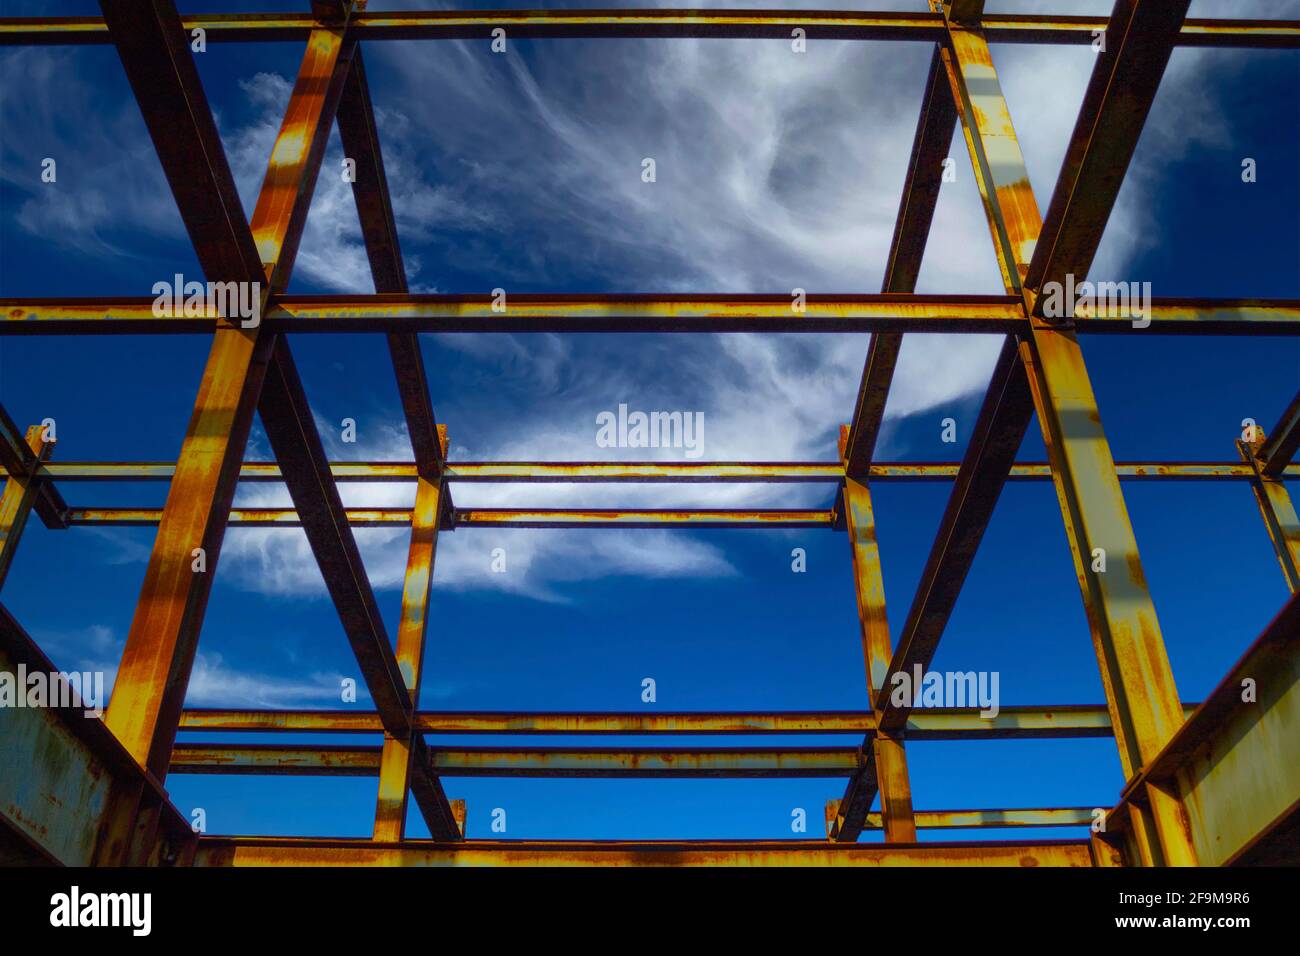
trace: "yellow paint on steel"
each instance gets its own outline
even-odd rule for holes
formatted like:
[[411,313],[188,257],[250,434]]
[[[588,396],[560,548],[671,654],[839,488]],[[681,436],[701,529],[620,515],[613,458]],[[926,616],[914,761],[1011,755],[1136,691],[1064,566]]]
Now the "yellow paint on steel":
[[[165,777],[209,591],[254,410],[275,344],[275,335],[261,335],[261,325],[245,328],[223,322],[218,326],[164,508],[118,673],[105,722],[136,760],[161,779]],[[274,148],[250,225],[266,276],[260,304],[264,309],[269,293],[287,284],[316,174],[332,116],[322,116],[328,102],[327,88],[340,83],[349,49],[339,33],[313,30],[281,128],[280,138],[308,137],[314,143],[291,163],[282,158],[291,151]],[[222,280],[249,281],[248,275],[216,277]],[[197,548],[204,555],[203,570],[196,570]]]
[[[676,712],[651,714],[636,712],[527,712],[421,711],[414,715],[418,732],[442,734],[865,734],[875,731],[875,715],[864,711],[794,712]],[[910,739],[1026,738],[1102,737],[1111,735],[1110,715],[1105,705],[1034,706],[1003,706],[995,717],[982,717],[977,709],[913,709],[905,732]],[[382,734],[382,725],[375,711],[331,710],[304,711],[193,709],[183,712],[180,729],[190,731],[272,731]],[[1197,705],[1185,704],[1185,714],[1190,715]]]
[[[503,27],[520,36],[695,36],[746,37],[770,35],[788,36],[793,27],[804,27],[813,36],[923,42],[940,38],[943,20],[925,12],[864,12],[681,10],[654,11],[523,10],[463,12],[360,13],[354,16],[353,27],[363,40],[410,39],[429,40],[487,36],[494,27]],[[321,22],[306,13],[215,14],[195,13],[181,16],[186,31],[203,28],[213,42],[303,41]],[[1108,24],[1103,16],[985,14],[980,21],[991,42],[1088,45]],[[1300,21],[1279,19],[1188,19],[1177,41],[1184,45],[1300,47]],[[33,18],[0,18],[0,45],[109,43],[108,31],[100,17]]]
[[[889,668],[893,653],[886,608],[882,569],[871,497],[866,483],[848,477],[844,487],[846,522],[850,540],[854,581],[869,702],[875,702]],[[906,755],[902,739],[876,734],[863,744],[873,748],[873,765],[880,794],[886,839],[890,844],[915,842],[916,833]],[[846,427],[841,433],[841,455],[847,450],[848,431]],[[855,833],[843,835],[857,839]]]
[[1283,480],[1267,475],[1255,452],[1265,441],[1262,430],[1257,429],[1256,440],[1249,445],[1239,440],[1237,444],[1238,452],[1251,471],[1251,485],[1268,534],[1288,586],[1292,593],[1300,592],[1300,520]]
[[[1075,565],[1126,779],[1154,757],[1182,723],[1183,713],[1109,447],[1081,351],[1074,335],[1034,320],[1030,337],[1021,342],[1021,358],[1026,366]],[[985,40],[978,29],[949,24],[949,74],[1007,292],[1019,295],[1042,223],[1010,117]],[[1174,864],[1195,862],[1183,814],[1175,799],[1151,787],[1151,815],[1165,862]]]
[[[611,482],[830,483],[842,480],[845,472],[842,462],[788,463],[709,462],[681,463],[649,462],[449,462],[443,476],[448,482],[590,483]],[[165,481],[174,477],[175,464],[163,462],[50,462],[39,467],[40,476],[60,481]],[[1115,462],[1116,474],[1122,479],[1240,480],[1253,478],[1255,473],[1249,464],[1238,462]],[[332,477],[339,482],[404,482],[414,480],[418,472],[414,462],[335,462],[330,465]],[[925,480],[944,481],[955,477],[960,466],[957,462],[878,462],[871,465],[866,476],[870,481]],[[240,466],[241,481],[282,481],[280,467],[274,462],[250,461]],[[1010,480],[1051,480],[1050,466],[1043,462],[1020,462],[1012,466]],[[1289,479],[1300,478],[1300,464],[1289,464],[1282,476]],[[9,475],[0,465],[0,479]]]
[[251,837],[231,838],[201,838],[195,863],[201,866],[750,866],[905,867],[911,866],[968,867],[1089,867],[1094,865],[1087,840],[1035,843],[1010,841],[995,843],[962,842],[903,845],[859,844],[829,844],[823,841],[692,841],[658,842],[494,841],[474,840],[452,845],[410,840],[403,844],[377,845],[367,840],[301,840]]
[[[2,588],[39,489],[39,479],[33,475],[7,475],[0,499],[0,588]],[[54,442],[47,440],[45,427],[33,426],[26,431],[25,440],[37,463],[46,461],[53,451]]]
[[[442,498],[442,481],[419,477],[411,522],[412,528],[405,573],[395,654],[398,666],[409,692],[410,709],[413,714],[419,698]],[[417,730],[413,722],[411,733],[405,740],[386,735],[383,745],[373,837],[377,841],[400,840],[404,836],[411,773],[427,774],[433,771],[425,765],[413,767],[412,754]],[[444,457],[448,448],[445,427],[439,425],[437,437]],[[437,814],[434,820],[426,820],[432,831],[437,825]]]

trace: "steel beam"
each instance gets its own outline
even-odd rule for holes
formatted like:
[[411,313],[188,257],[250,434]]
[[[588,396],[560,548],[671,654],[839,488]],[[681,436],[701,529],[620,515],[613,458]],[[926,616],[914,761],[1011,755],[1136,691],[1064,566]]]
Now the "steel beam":
[[[915,829],[973,829],[1076,826],[1089,825],[1094,821],[1094,808],[1035,808],[914,811]],[[839,801],[832,801],[826,808],[828,832],[832,839],[841,819],[838,815]],[[864,830],[879,831],[886,827],[881,813],[872,812],[866,815]]]
[[[448,462],[443,477],[447,483],[839,483],[846,472],[842,462],[754,463],[750,462]],[[164,462],[50,462],[39,465],[38,474],[60,482],[110,482],[171,481],[176,471],[176,464]],[[1163,461],[1159,462],[1115,462],[1119,480],[1183,480],[1198,481],[1253,480],[1254,471],[1249,464],[1238,462]],[[905,481],[948,482],[958,477],[960,462],[873,462],[865,477],[872,483]],[[412,482],[418,474],[415,462],[331,461],[330,471],[336,482]],[[240,469],[239,480],[253,482],[282,482],[280,466],[272,461],[245,461]],[[1051,469],[1047,462],[1016,462],[1007,477],[1014,482],[1051,480]],[[1282,474],[1287,478],[1300,478],[1300,464],[1290,464]],[[0,478],[10,474],[0,467]]]
[[[1109,448],[1078,343],[1072,333],[1050,329],[1037,320],[1021,349],[1050,461],[1105,688],[1126,779],[1131,778],[1175,732],[1183,716]],[[985,40],[979,31],[949,24],[949,72],[1007,291],[1021,293],[1042,224],[1010,117]],[[1147,845],[1158,848],[1159,861],[1176,865],[1196,862],[1182,810],[1171,797],[1153,788],[1149,816],[1140,812],[1138,826]],[[1143,39],[1150,40],[1154,61],[1167,59],[1168,30],[1160,17],[1134,16],[1138,1],[1118,0],[1114,22],[1131,26],[1120,47],[1098,61],[1093,77],[1127,71],[1127,62],[1146,56]],[[1079,128],[1109,130],[1108,117],[1114,115],[1116,139],[1136,138],[1142,124],[1131,119],[1135,104],[1113,90],[1095,101],[1085,101]],[[1103,148],[1112,158],[1132,155],[1122,142],[1107,144],[1101,136],[1090,139],[1087,152]],[[1065,244],[1079,254],[1069,262],[1087,272],[1087,243]],[[1088,158],[1073,147],[1068,154],[1080,169],[1089,167]],[[1094,223],[1100,214],[1094,209],[1076,222]]]
[[[1058,827],[1091,825],[1094,820],[1094,807],[1071,807],[1067,808],[1023,808],[956,810],[915,810],[916,825],[918,829],[977,829],[1011,827]],[[867,828],[875,830],[883,827],[879,814],[868,815]]]
[[1024,283],[1035,294],[1034,313],[1042,316],[1043,290],[1048,283],[1064,284],[1069,274],[1077,281],[1085,281],[1191,0],[1117,0],[1083,100]]
[[[44,482],[34,474],[13,473],[9,475],[0,494],[0,588],[2,588],[15,554],[30,512],[39,494],[39,490]],[[46,461],[55,443],[46,440],[44,427],[32,426],[27,430],[25,442],[34,463]]]
[[1294,843],[1288,844],[1285,829],[1295,824],[1300,788],[1300,770],[1295,743],[1300,737],[1300,593],[1292,597],[1232,669],[1161,750],[1126,786],[1121,802],[1107,816],[1107,831],[1126,831],[1140,844],[1140,835],[1132,833],[1135,809],[1150,804],[1153,794],[1169,794],[1185,806],[1190,836],[1199,864],[1209,866],[1251,862],[1293,865],[1300,861]]
[[[543,509],[458,509],[453,518],[454,527],[569,528],[590,528],[613,527],[626,529],[668,527],[711,528],[830,528],[831,512],[810,510],[777,510],[759,511],[732,509],[691,510]],[[164,512],[148,508],[73,508],[68,511],[69,525],[149,526],[158,524]],[[359,526],[407,527],[411,520],[411,509],[346,509],[331,519],[330,527]],[[232,509],[229,513],[229,526],[310,527],[294,509]]]
[[[356,15],[353,28],[363,40],[489,39],[493,28],[505,28],[510,36],[524,38],[625,37],[699,37],[788,39],[793,28],[804,28],[810,38],[933,42],[943,37],[943,19],[925,12],[883,12],[631,9],[625,10],[378,11]],[[188,14],[181,20],[186,31],[203,27],[212,42],[302,41],[320,22],[312,15],[291,13]],[[1090,45],[1096,32],[1107,28],[1107,18],[1091,16],[990,14],[980,21],[989,42]],[[1186,21],[1177,39],[1180,45],[1214,47],[1294,48],[1300,46],[1300,20],[1195,19]],[[0,18],[0,45],[92,44],[109,42],[103,22],[94,17]]]
[[205,837],[200,840],[196,866],[619,866],[820,866],[905,867],[912,866],[1027,867],[1050,866],[1089,867],[1094,865],[1087,840],[1042,842],[1021,841],[934,843],[906,845],[832,844],[821,841],[656,841],[652,842],[596,841],[466,841],[455,845],[412,840],[400,845],[376,845],[370,840],[294,839],[254,837]]
[[[167,767],[226,521],[272,340],[225,322],[217,330],[160,523],[124,652],[107,718],[108,726],[137,761],[162,779]],[[145,4],[103,0],[104,15],[201,265],[210,278],[222,281],[261,279],[261,267],[217,130],[174,7],[165,2]],[[196,553],[206,560],[205,571],[195,571]]]
[[[446,439],[434,417],[424,363],[415,333],[388,333],[388,345],[419,477],[412,517],[412,530],[395,658],[408,690],[412,711],[418,704],[437,532],[444,511],[450,509],[450,495],[441,478],[446,456]],[[356,164],[353,191],[376,292],[403,294],[408,288],[362,54],[356,50],[336,116],[344,151]],[[405,736],[385,736],[373,835],[376,840],[400,840],[404,837],[408,794],[413,792],[424,820],[434,838],[445,840],[461,839],[462,829],[440,783],[424,758],[423,743],[412,728]]]
[[[876,709],[877,731],[864,738],[859,769],[850,779],[828,836],[837,842],[856,842],[878,790],[880,795],[887,842],[915,842],[916,834],[905,750],[900,736],[880,730],[879,713]],[[878,542],[869,486],[849,476],[844,487],[845,518],[849,537],[868,700],[875,702],[892,653]],[[847,462],[851,432],[843,430],[841,452]]]
[[[1019,300],[1012,296],[889,294],[852,296],[808,295],[803,311],[796,311],[789,295],[541,295],[520,293],[507,297],[505,311],[495,311],[489,295],[394,294],[356,295],[276,295],[264,309],[262,323],[269,332],[318,333],[645,332],[729,333],[756,332],[811,333],[835,332],[1008,334],[1026,331],[1027,323]],[[1152,297],[1148,327],[1135,330],[1130,316],[1100,312],[1084,300],[1075,309],[1074,330],[1085,333],[1159,335],[1300,335],[1300,301],[1292,299]],[[155,315],[153,296],[70,298],[0,298],[0,335],[191,334],[212,332],[219,322],[213,317]]]
[[[428,766],[436,776],[543,777],[736,777],[770,777],[783,778],[847,776],[858,767],[857,750],[851,747],[828,748],[792,747],[779,749],[743,748],[627,748],[532,748],[524,750],[498,747],[468,748],[427,747]],[[181,743],[173,750],[172,773],[376,776],[381,769],[381,747],[370,746],[233,745]]]
[[187,231],[204,272],[213,281],[255,280],[261,277],[258,253],[251,239],[236,187],[189,47],[190,37],[172,3],[165,1],[141,3],[130,0],[101,0],[105,27],[101,40],[115,45]]
[[[271,369],[266,376],[259,407],[266,433],[284,474],[285,482],[296,507],[295,518],[306,534],[370,694],[389,734],[401,738],[409,737],[411,704],[405,685],[336,486],[329,473],[328,461],[292,357],[282,342],[277,345]],[[404,510],[401,524],[410,525],[410,509]],[[236,512],[231,512],[231,524],[236,523]]]
[[1032,415],[1033,402],[1014,339],[1008,338],[1003,346],[927,562],[888,669],[878,685],[876,702],[883,730],[896,731],[904,728],[912,708],[909,701],[900,703],[895,696],[895,674],[912,674],[915,666],[928,667],[964,584]]
[[[6,479],[16,476],[22,478],[32,475],[47,477],[43,471],[43,466],[49,455],[39,456],[33,452],[28,440],[19,430],[2,405],[0,405],[0,466]],[[32,506],[47,528],[66,529],[65,513],[67,506],[51,481],[41,480],[35,482],[35,496]]]
[[[947,158],[957,120],[956,108],[946,79],[939,49],[936,45],[928,75],[882,287],[882,293],[913,294],[942,181],[943,162]],[[902,341],[901,333],[875,332],[871,338],[844,456],[849,475],[865,475],[871,463]]]
[[[338,110],[338,124],[345,155],[356,163],[353,191],[376,293],[407,294],[408,288],[404,267],[362,55],[356,51]],[[412,332],[397,332],[388,334],[388,343],[409,435],[422,476],[434,480],[445,462],[445,452],[439,441],[438,429],[430,398],[426,372],[417,336]]]
[[[636,735],[865,734],[875,732],[875,714],[867,711],[795,712],[669,712],[656,714],[599,712],[458,712],[418,712],[413,717],[418,733],[514,735]],[[995,718],[983,718],[976,709],[930,708],[912,713],[905,732],[908,739],[918,740],[1091,738],[1112,736],[1109,713],[1105,705],[1017,706],[1003,706]],[[383,733],[382,724],[376,711],[312,711],[189,709],[183,713],[180,730],[199,732],[250,732]],[[1189,715],[1197,705],[1187,704],[1184,711]]]
[[1280,478],[1300,447],[1300,392],[1297,393],[1280,417],[1279,421],[1269,433],[1256,454],[1261,464],[1261,471],[1267,477]]
[[1248,444],[1238,440],[1237,445],[1240,456],[1253,471],[1251,485],[1267,531],[1288,587],[1292,593],[1300,593],[1300,520],[1283,480],[1268,473],[1266,466],[1269,460],[1259,449],[1267,446],[1266,440]]
[[[404,837],[408,793],[412,792],[434,839],[451,840],[462,838],[449,800],[423,752],[423,741],[412,718],[410,731],[404,738],[386,734],[382,754],[374,832],[374,840],[400,840]],[[435,558],[442,492],[441,481],[418,478],[396,648],[396,661],[409,695],[409,707],[413,714],[419,700]],[[437,435],[441,452],[445,458],[446,432]]]
[[[80,694],[1,604],[0,609],[0,672],[14,678],[25,669],[26,675],[46,674],[50,695],[36,706],[5,706],[4,731],[0,736],[0,802],[0,857],[10,858],[14,851],[33,864],[79,866],[116,863],[128,857],[128,842],[137,827],[137,807],[144,801],[154,808],[158,835],[139,860],[152,865],[188,864],[197,838],[186,820],[168,800],[160,782],[140,766],[91,709],[95,702],[83,674]],[[19,691],[26,698],[30,684]]]
[[[266,310],[263,323],[276,332],[625,332],[862,332],[878,330],[1004,332],[1022,327],[1025,319],[1018,303],[1004,296],[810,295],[801,304],[788,295],[660,295],[642,294],[566,295],[512,294],[501,304],[488,294],[463,295],[379,293],[372,295],[278,297]],[[0,299],[0,334],[176,333],[211,331],[213,318],[156,316],[152,297],[92,299]]]

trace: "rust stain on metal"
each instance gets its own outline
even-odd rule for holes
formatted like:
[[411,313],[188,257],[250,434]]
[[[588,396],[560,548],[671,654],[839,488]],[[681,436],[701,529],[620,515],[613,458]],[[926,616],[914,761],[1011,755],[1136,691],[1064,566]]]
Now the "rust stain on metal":
[[[641,10],[368,12],[350,1],[300,14],[179,15],[172,4],[103,0],[104,18],[0,18],[0,44],[112,44],[117,51],[201,265],[209,280],[258,282],[262,325],[249,330],[211,316],[154,316],[149,297],[0,299],[0,335],[197,334],[211,347],[177,462],[54,462],[40,428],[21,437],[0,408],[0,582],[11,563],[29,510],[54,529],[97,524],[158,526],[105,722],[81,720],[67,708],[29,714],[0,740],[0,762],[31,772],[0,775],[0,814],[51,862],[164,865],[599,865],[1052,866],[1213,864],[1268,859],[1296,799],[1297,679],[1265,681],[1258,704],[1241,707],[1240,680],[1300,670],[1300,596],[1292,599],[1203,705],[1180,701],[1120,484],[1129,480],[1249,481],[1290,588],[1300,592],[1300,525],[1282,479],[1300,477],[1300,393],[1268,434],[1237,446],[1240,462],[1114,462],[1077,334],[1122,334],[1131,325],[1085,306],[1066,324],[1042,317],[1043,285],[1068,272],[1086,276],[1170,54],[1175,45],[1300,48],[1300,20],[1185,20],[1187,1],[1118,0],[1110,18],[999,15],[970,0],[917,12]],[[881,294],[808,296],[802,312],[784,295],[516,294],[502,313],[489,296],[409,293],[359,41],[483,38],[504,25],[514,37],[787,37],[796,25],[817,38],[923,41],[934,48]],[[438,533],[473,527],[844,529],[850,545],[867,691],[858,712],[417,712]],[[857,401],[834,462],[449,462],[445,427],[434,419],[417,333],[420,332],[873,333]],[[1004,482],[1051,480],[1057,495],[1106,698],[1104,705],[1007,706],[990,720],[969,709],[897,708],[883,694],[891,673],[931,659]],[[304,527],[373,698],[374,711],[181,710],[217,557],[228,526]],[[845,782],[844,797],[827,805],[828,841],[467,841],[465,801],[449,799],[441,781],[461,777],[829,777]],[[906,740],[1103,737],[1114,737],[1128,783],[1105,838],[917,844],[917,828],[1087,827],[1092,808],[914,809],[905,753]],[[873,462],[873,456],[903,333],[1000,333],[1006,342],[963,462]],[[168,772],[379,777],[372,839],[195,837],[161,785]],[[283,333],[385,333],[415,457],[409,462],[327,462]],[[246,219],[185,37],[200,26],[216,41],[297,41],[306,49],[250,221]],[[1087,44],[1106,31],[1050,204],[1040,213],[989,45],[1000,42]],[[450,497],[454,483],[823,483],[833,499],[826,509],[457,508]],[[329,132],[335,120],[361,175],[353,187],[376,295],[288,295],[288,286]],[[1005,289],[997,296],[916,295],[915,288],[955,123],[959,120]],[[947,481],[954,489],[897,648],[891,646],[870,482]],[[1300,300],[1163,298],[1151,301],[1149,334],[1298,334]],[[853,735],[858,746],[634,747],[430,746],[424,735]],[[351,525],[411,529],[396,646],[390,644],[352,535]],[[54,486],[65,481],[168,481],[165,507],[66,507]],[[362,734],[358,745],[174,743],[178,731]],[[413,508],[343,509],[339,481],[416,482]],[[238,481],[285,482],[295,507],[231,509]],[[0,657],[52,666],[0,605]],[[258,402],[278,461],[242,460]],[[1036,411],[1049,461],[1015,462],[1015,450]],[[411,795],[436,839],[411,840],[403,829]],[[885,844],[856,844],[861,829],[884,829]],[[191,572],[193,548],[205,548],[210,574]]]

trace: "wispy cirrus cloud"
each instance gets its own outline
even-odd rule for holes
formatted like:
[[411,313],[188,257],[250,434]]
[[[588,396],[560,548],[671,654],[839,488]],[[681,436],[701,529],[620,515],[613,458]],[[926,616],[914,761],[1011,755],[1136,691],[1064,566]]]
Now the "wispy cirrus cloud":
[[[870,292],[879,290],[930,55],[929,44],[816,41],[798,55],[787,41],[674,40],[512,41],[503,56],[479,41],[368,44],[366,54],[390,185],[412,287],[422,291],[559,290],[757,292]],[[619,404],[704,411],[707,424],[706,458],[721,460],[825,460],[833,455],[838,425],[850,415],[869,338],[855,335],[578,336],[437,335],[436,344],[475,366],[476,387],[439,414],[451,423],[456,456],[483,459],[650,458],[649,450],[596,448],[594,415]],[[94,89],[55,52],[35,50],[0,58],[5,76],[44,71],[41,84],[2,84],[0,115],[8,129],[49,129],[57,143],[91,145],[108,166],[54,194],[34,194],[19,210],[23,228],[93,253],[114,254],[126,227],[180,236],[171,196],[148,177],[116,175],[112,163],[139,163],[149,144],[122,132],[139,126],[131,101],[104,115],[93,109]],[[466,532],[441,536],[437,578],[439,586],[503,588],[555,600],[573,576],[732,574],[724,552],[683,532]],[[1041,207],[1049,197],[1094,58],[1089,48],[1003,45],[993,51]],[[979,392],[1000,344],[995,337],[909,335],[894,379],[881,455],[906,450],[897,423]],[[942,193],[918,287],[927,292],[1000,292],[989,235],[959,135],[952,146],[959,179]],[[373,288],[336,135],[326,157],[298,259],[296,285],[353,293]],[[742,486],[534,486],[457,486],[460,505],[741,506],[771,499],[771,489]],[[293,78],[263,69],[239,80],[240,109],[218,110],[226,147],[246,208],[251,210]],[[231,529],[221,571],[243,588],[275,594],[324,594],[318,569],[298,530]],[[1202,52],[1181,49],[1172,61],[1147,130],[1163,159],[1226,136],[1224,109],[1198,77]],[[1124,277],[1125,264],[1161,234],[1151,211],[1163,170],[1155,160],[1138,159],[1108,228],[1094,274]],[[402,529],[358,529],[358,541],[376,587],[400,586],[407,536]],[[340,457],[410,458],[395,406],[389,422],[368,428],[363,444],[330,449]],[[344,499],[354,506],[409,504],[410,487],[351,485]],[[244,505],[288,504],[282,488],[248,485],[238,499]],[[825,503],[825,488],[778,489],[787,507]],[[517,574],[486,574],[487,552],[504,541]],[[1276,15],[1269,3],[1241,3],[1232,16]],[[1045,1],[998,6],[1030,12],[1059,7]],[[1097,0],[1070,12],[1107,13],[1110,3]],[[645,158],[655,159],[656,182],[641,180]],[[75,126],[65,116],[68,102],[84,104]],[[1226,15],[1200,2],[1199,15]]]

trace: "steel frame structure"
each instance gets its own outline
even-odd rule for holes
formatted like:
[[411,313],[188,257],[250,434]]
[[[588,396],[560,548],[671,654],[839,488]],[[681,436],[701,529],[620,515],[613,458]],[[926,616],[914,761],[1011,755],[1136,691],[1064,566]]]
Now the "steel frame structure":
[[[1218,688],[1199,706],[1178,699],[1119,482],[1165,479],[1249,482],[1291,591],[1300,593],[1300,525],[1284,484],[1300,439],[1300,393],[1271,432],[1238,444],[1236,461],[1114,463],[1077,339],[1081,333],[1300,335],[1300,300],[1156,299],[1150,328],[1085,310],[1065,321],[1044,315],[1043,288],[1069,275],[1086,276],[1173,46],[1300,47],[1300,21],[1189,20],[1186,0],[1117,0],[1110,18],[984,15],[982,0],[931,0],[927,13],[707,10],[624,10],[373,13],[348,0],[316,0],[309,14],[178,15],[170,0],[102,0],[103,18],[0,19],[0,44],[115,44],[207,279],[260,283],[263,323],[249,330],[218,316],[155,318],[148,299],[0,299],[0,334],[203,333],[213,344],[177,462],[54,462],[42,427],[20,430],[0,412],[0,583],[32,509],[49,529],[95,524],[156,524],[158,530],[106,720],[87,719],[74,709],[7,711],[0,774],[0,860],[76,864],[518,864],[1133,865],[1295,861],[1300,813],[1300,596],[1291,599]],[[811,296],[801,313],[783,296],[513,296],[503,314],[486,297],[409,294],[361,54],[364,41],[489,37],[498,26],[516,37],[790,37],[899,40],[931,44],[933,54],[881,295]],[[436,713],[416,709],[438,533],[482,524],[518,527],[819,527],[847,532],[851,547],[868,695],[860,712],[708,713]],[[446,431],[435,419],[416,333],[431,331],[872,331],[859,395],[836,462],[770,464],[448,462]],[[1004,483],[1052,480],[1061,509],[1105,689],[1105,706],[1009,707],[989,721],[972,711],[901,708],[887,694],[891,675],[930,663]],[[182,706],[224,529],[248,523],[304,528],[376,708],[373,712],[187,710]],[[467,776],[831,776],[846,779],[845,796],[827,807],[827,840],[657,843],[465,840],[463,803],[447,800],[442,777]],[[917,843],[917,828],[1065,826],[1094,823],[1089,807],[915,811],[908,778],[906,741],[1114,736],[1127,786],[1088,840]],[[378,776],[373,840],[196,837],[163,788],[168,772]],[[968,448],[961,463],[872,461],[903,332],[996,332],[1006,337]],[[342,331],[386,333],[415,458],[409,463],[327,461],[285,334]],[[214,41],[303,40],[306,51],[251,221],[246,220],[187,42],[198,26]],[[822,482],[838,489],[824,511],[460,509],[450,499],[455,482]],[[1052,199],[1040,214],[989,51],[990,42],[1091,43],[1104,37]],[[332,123],[357,166],[354,193],[377,293],[365,296],[289,296],[285,291]],[[959,126],[972,162],[1005,288],[1003,296],[922,296],[914,290],[954,130]],[[896,647],[887,622],[870,486],[893,479],[952,482],[952,494]],[[425,734],[861,734],[858,748],[432,748]],[[350,528],[381,523],[412,528],[397,642],[387,635]],[[78,481],[169,481],[163,509],[69,507],[58,490]],[[177,731],[356,732],[379,742],[363,746],[176,744]],[[412,509],[344,509],[338,481],[416,481]],[[0,606],[0,665],[54,669],[14,618]],[[237,481],[283,481],[295,507],[277,510],[230,509]],[[260,411],[277,461],[242,461],[254,410]],[[1041,423],[1049,461],[1018,463],[1014,456],[1033,417]],[[433,839],[406,837],[406,806],[412,794]],[[209,573],[191,572],[192,548],[206,548]],[[1109,572],[1092,571],[1094,548],[1110,551]],[[884,830],[885,843],[856,843],[866,828]],[[1258,683],[1258,701],[1242,701],[1245,679]]]

